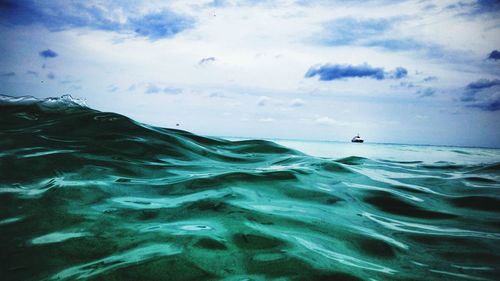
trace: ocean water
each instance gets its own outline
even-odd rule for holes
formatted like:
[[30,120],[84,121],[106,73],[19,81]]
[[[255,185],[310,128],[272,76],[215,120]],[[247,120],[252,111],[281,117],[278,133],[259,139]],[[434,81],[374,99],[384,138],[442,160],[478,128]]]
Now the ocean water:
[[500,280],[500,150],[494,149],[324,142],[237,140],[202,137],[188,132],[145,125],[118,114],[96,111],[67,96],[43,100],[2,96],[0,101],[0,275],[3,280],[372,280]]

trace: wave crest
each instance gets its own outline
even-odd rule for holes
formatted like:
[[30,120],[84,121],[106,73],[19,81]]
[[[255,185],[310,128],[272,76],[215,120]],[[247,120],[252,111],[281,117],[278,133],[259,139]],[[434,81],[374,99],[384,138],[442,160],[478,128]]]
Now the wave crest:
[[58,110],[69,108],[88,108],[87,104],[85,99],[75,98],[68,94],[57,97],[49,97],[44,99],[40,99],[32,96],[25,96],[15,97],[4,95],[0,95],[0,106],[25,106],[36,105],[43,109],[49,109],[55,110],[60,109]]

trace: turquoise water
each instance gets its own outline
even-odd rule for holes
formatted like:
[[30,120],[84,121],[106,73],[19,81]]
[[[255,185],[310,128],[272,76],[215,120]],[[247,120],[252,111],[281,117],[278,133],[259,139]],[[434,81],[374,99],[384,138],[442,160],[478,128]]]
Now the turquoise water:
[[500,150],[492,149],[322,142],[244,140],[234,141],[198,136],[184,131],[147,126],[120,115],[93,110],[68,97],[42,100],[1,96],[0,101],[0,273],[2,280],[498,280],[500,273]]

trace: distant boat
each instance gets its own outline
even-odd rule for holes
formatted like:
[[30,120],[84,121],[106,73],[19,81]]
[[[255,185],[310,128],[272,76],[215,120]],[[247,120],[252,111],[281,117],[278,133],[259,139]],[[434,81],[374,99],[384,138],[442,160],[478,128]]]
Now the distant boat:
[[351,142],[362,143],[365,141],[359,136],[359,133],[358,135],[352,138]]

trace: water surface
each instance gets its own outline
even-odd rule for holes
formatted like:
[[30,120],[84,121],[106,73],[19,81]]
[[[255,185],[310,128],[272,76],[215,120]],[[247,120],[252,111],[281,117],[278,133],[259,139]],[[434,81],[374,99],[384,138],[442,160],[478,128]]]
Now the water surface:
[[93,110],[68,97],[42,100],[1,96],[0,103],[0,273],[3,280],[497,280],[500,273],[500,151],[494,149],[316,142],[245,140],[235,141],[198,136],[184,131],[147,126],[120,115]]

